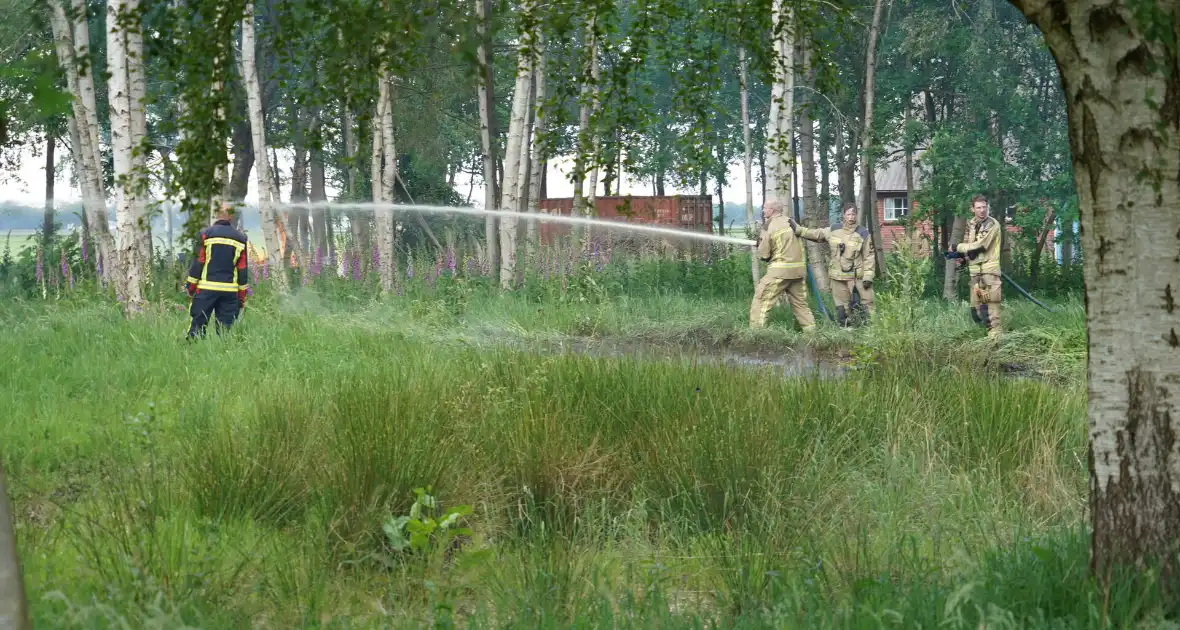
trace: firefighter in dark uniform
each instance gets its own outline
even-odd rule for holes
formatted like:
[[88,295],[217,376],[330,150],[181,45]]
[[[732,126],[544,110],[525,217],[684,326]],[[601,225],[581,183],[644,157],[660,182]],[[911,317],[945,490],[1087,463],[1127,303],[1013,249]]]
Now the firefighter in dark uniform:
[[192,322],[188,334],[190,338],[203,337],[211,314],[215,314],[219,328],[230,328],[239,314],[247,299],[249,273],[248,269],[247,238],[244,233],[233,227],[229,208],[223,205],[216,215],[214,223],[200,232],[194,260],[186,280],[187,290],[192,299],[190,311]]

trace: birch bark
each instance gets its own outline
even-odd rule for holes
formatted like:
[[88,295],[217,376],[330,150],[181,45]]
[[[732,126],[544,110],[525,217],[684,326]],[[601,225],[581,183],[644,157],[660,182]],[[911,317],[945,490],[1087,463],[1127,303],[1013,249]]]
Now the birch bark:
[[131,54],[129,31],[138,29],[138,0],[110,0],[107,6],[107,63],[111,77],[108,82],[108,96],[115,180],[115,199],[118,240],[116,245],[117,277],[121,297],[126,315],[133,315],[142,311],[145,303],[142,292],[145,279],[145,261],[142,257],[142,245],[139,222],[141,202],[137,180],[139,176],[133,154],[135,146],[137,126],[134,109],[143,105],[133,101],[132,78],[140,71],[132,68],[143,60]]
[[282,226],[275,205],[278,201],[270,163],[267,157],[267,146],[260,87],[257,70],[253,2],[247,2],[242,22],[242,34],[241,61],[243,80],[247,94],[248,113],[250,120],[253,148],[255,155],[256,186],[258,191],[261,227],[265,243],[267,262],[275,289],[281,294],[287,294],[290,288],[279,233]]
[[1177,576],[1175,543],[1180,539],[1180,368],[1180,174],[1180,57],[1174,45],[1176,29],[1180,29],[1180,1],[1162,0],[1152,3],[1151,25],[1139,20],[1128,1],[1011,0],[1039,28],[1057,62],[1066,99],[1072,159],[1081,213],[1083,261],[1087,307],[1090,452],[1089,456],[1093,570],[1105,580],[1115,565],[1161,561],[1171,577]]

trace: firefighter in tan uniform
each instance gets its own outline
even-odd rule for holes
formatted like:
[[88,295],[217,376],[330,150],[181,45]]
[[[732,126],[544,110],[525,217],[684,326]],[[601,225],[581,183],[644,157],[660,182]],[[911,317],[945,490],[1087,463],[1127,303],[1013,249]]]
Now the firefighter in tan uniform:
[[843,223],[840,227],[822,228],[800,228],[797,233],[801,238],[822,243],[827,243],[830,249],[830,262],[828,272],[831,283],[831,291],[837,312],[837,318],[841,326],[848,326],[849,306],[854,289],[859,292],[863,304],[871,317],[875,312],[873,285],[875,270],[875,257],[871,238],[866,230],[857,226],[855,204],[848,203],[843,208]]
[[955,247],[955,253],[963,255],[969,271],[970,281],[970,301],[973,319],[988,328],[988,337],[995,338],[1001,334],[1001,284],[1000,253],[1003,235],[1002,225],[996,218],[989,216],[988,201],[983,195],[977,195],[971,200],[975,220],[969,224],[964,240]]
[[802,243],[788,218],[783,215],[783,203],[777,200],[768,200],[763,208],[767,222],[759,237],[757,248],[759,258],[769,264],[766,272],[756,287],[750,310],[750,326],[755,329],[764,327],[768,313],[782,294],[786,294],[796,320],[806,333],[815,329],[814,317],[807,303],[805,272],[805,255]]

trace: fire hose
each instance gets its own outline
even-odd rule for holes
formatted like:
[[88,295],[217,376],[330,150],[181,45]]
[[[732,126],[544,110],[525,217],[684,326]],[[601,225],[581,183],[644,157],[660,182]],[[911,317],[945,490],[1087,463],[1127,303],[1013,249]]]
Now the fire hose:
[[[1000,275],[1005,280],[1021,294],[1035,304],[1049,312],[1056,312],[1056,309],[1049,307],[1038,300],[1001,270]],[[944,256],[948,261],[955,259],[961,260],[974,258],[969,254],[963,254],[956,252],[946,252]]]

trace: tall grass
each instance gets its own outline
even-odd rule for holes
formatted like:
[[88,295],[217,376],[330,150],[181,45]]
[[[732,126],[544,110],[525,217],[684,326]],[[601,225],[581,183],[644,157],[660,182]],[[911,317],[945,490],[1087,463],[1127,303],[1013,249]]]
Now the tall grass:
[[[462,624],[476,627],[677,626],[718,621],[734,627],[860,627],[874,619],[906,627],[1010,622],[1037,627],[1091,627],[1104,617],[1124,621],[1154,611],[1150,593],[1102,594],[1087,581],[1084,530],[1084,390],[1075,379],[1058,383],[1009,379],[939,359],[890,328],[828,332],[836,342],[895,344],[887,360],[866,362],[840,379],[811,375],[788,379],[772,369],[736,369],[704,363],[529,353],[483,343],[515,321],[522,332],[563,329],[551,310],[528,320],[524,299],[472,300],[450,327],[435,323],[453,312],[426,309],[417,315],[389,306],[327,307],[308,293],[290,303],[260,301],[233,336],[184,344],[182,316],[161,312],[127,323],[111,308],[85,305],[58,309],[13,305],[0,312],[0,353],[21,359],[0,375],[0,447],[17,496],[22,551],[38,620],[46,626],[364,627]],[[428,487],[444,506],[471,505],[471,530],[437,567],[390,545],[382,526],[393,517],[413,513],[414,488]],[[644,312],[630,301],[596,308],[602,318]],[[966,332],[953,348],[975,352]],[[688,298],[654,298],[644,303],[669,305]],[[662,310],[673,323],[691,310]]]

